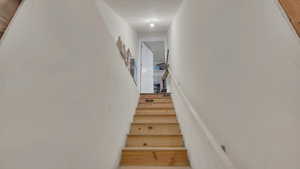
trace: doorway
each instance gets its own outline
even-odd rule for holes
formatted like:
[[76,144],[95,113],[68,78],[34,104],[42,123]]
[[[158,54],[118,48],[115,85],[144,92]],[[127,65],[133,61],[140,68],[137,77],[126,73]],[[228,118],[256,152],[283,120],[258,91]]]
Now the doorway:
[[164,68],[165,62],[165,42],[163,41],[143,41],[141,44],[141,93],[160,93],[163,89],[163,84],[162,77],[165,71],[165,66]]

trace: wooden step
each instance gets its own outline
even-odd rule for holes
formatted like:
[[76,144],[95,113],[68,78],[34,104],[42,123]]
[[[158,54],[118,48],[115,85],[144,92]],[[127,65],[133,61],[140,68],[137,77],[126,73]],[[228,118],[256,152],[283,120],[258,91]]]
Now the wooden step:
[[128,135],[128,137],[126,147],[183,147],[183,140],[182,135]]
[[168,92],[166,93],[140,93],[141,97],[143,95],[162,95],[166,94],[170,95],[170,93]]
[[141,94],[140,97],[140,99],[158,99],[156,98],[170,99],[171,97],[167,95],[161,94]]
[[142,103],[138,105],[138,109],[174,109],[174,107],[172,103]]
[[160,135],[167,134],[171,135],[180,134],[181,132],[179,126],[180,125],[176,123],[174,124],[157,124],[149,123],[139,124],[133,123],[131,127],[130,134],[148,135]]
[[147,148],[145,147],[141,148],[132,147],[128,148],[124,148],[122,151],[122,158],[120,164],[122,166],[189,166],[189,163],[187,155],[187,150],[184,148],[157,148],[151,147]]
[[176,123],[178,122],[176,116],[177,115],[137,115],[137,113],[134,117],[134,121],[132,122],[137,123]]
[[146,99],[140,98],[139,103],[172,103],[172,100],[169,98],[154,98],[150,99],[152,98],[147,99],[146,97]]
[[176,114],[174,110],[175,109],[137,109],[136,112],[136,114],[151,114],[153,115],[158,114],[156,115],[163,114]]
[[192,169],[189,167],[169,167],[153,166],[122,166],[118,169]]
[[174,112],[169,111],[171,112],[162,112],[164,111],[159,112],[153,111],[155,112],[140,112],[135,114],[138,115],[146,115],[144,116],[149,115],[153,115],[151,116],[158,115],[176,115],[176,113]]

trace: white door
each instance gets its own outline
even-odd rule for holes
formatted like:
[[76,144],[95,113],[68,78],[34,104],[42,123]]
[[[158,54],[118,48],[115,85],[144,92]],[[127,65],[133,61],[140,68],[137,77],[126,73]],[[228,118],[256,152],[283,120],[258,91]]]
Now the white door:
[[151,50],[143,43],[142,44],[142,49],[141,70],[141,93],[154,93],[154,82],[153,71],[154,73],[153,66],[153,54]]

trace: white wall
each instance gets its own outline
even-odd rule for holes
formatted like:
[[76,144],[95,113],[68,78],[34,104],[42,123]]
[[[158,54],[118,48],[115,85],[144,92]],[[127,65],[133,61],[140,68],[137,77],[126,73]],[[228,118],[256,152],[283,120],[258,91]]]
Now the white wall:
[[139,32],[138,35],[139,40],[146,41],[167,41],[168,39],[168,31],[164,31],[160,32],[152,31],[154,32]]
[[151,50],[143,43],[142,44],[142,49],[141,62],[142,60],[141,69],[142,67],[141,76],[141,93],[154,93],[154,70],[153,66],[154,56]]
[[126,134],[137,103],[138,92],[115,46],[115,42],[107,29],[96,8],[95,1],[85,0],[83,4],[81,0],[52,0],[48,1],[32,0],[26,0],[18,12],[0,46],[0,169],[113,169],[117,167],[120,156],[121,148],[125,143]]
[[[173,76],[196,112],[194,116],[202,119],[219,144],[224,144],[227,148],[227,154],[237,168],[242,169],[296,169],[300,168],[299,158],[300,154],[299,144],[300,140],[300,118],[299,114],[300,106],[300,76],[300,42],[283,13],[276,0],[267,0],[263,1],[257,0],[248,1],[232,0],[185,0],[170,29],[171,65]],[[207,160],[202,153],[211,151],[200,151],[205,148],[201,143],[197,143],[192,139],[197,137],[195,130],[199,130],[198,139],[201,135],[201,130],[190,126],[194,129],[184,130],[187,136],[194,132],[193,138],[186,136],[185,140],[191,151],[193,167],[199,169],[214,169],[214,166],[208,167],[200,164]],[[188,117],[187,111],[182,109],[178,100],[175,105],[181,115],[181,121],[193,123],[193,119]],[[200,145],[203,149],[196,149]]]
[[110,7],[102,0],[96,0],[99,11],[107,27],[107,28],[113,37],[116,43],[120,35],[123,41],[126,45],[126,47],[132,50],[132,54],[136,57],[138,56],[138,36],[135,30],[121,17]]
[[188,150],[188,154],[191,164],[193,168],[202,169],[235,169],[231,162],[218,144],[213,137],[205,124],[199,116],[197,116],[196,112],[190,104],[178,83],[175,78],[169,76],[168,82],[170,87],[167,91],[171,92],[172,100],[176,108],[176,111],[182,132],[183,132],[185,141],[185,145]]
[[136,59],[137,67],[137,84],[139,85],[140,78],[139,73],[140,69],[139,64],[138,65],[140,59],[139,56],[138,39],[138,35],[134,29],[121,17],[108,5],[102,0],[96,0],[99,11],[106,25],[106,26],[110,33],[113,37],[115,42],[117,42],[119,36],[121,36],[122,41],[126,44],[126,48],[128,48],[131,50],[132,54]]

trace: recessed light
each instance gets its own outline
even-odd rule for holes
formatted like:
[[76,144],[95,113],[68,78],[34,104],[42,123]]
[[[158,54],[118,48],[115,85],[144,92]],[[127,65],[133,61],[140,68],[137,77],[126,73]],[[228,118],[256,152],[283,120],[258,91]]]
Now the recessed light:
[[155,24],[154,23],[150,23],[150,27],[153,28],[155,27]]

